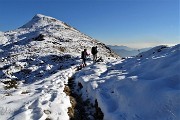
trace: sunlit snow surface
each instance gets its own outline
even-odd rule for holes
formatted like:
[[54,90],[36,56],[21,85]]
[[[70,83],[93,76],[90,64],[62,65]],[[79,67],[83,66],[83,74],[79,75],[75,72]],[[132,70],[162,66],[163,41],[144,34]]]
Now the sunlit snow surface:
[[102,43],[84,34],[72,27],[63,22],[51,17],[45,16],[40,14],[36,14],[28,23],[17,29],[5,32],[0,32],[0,100],[0,120],[8,120],[45,120],[46,118],[60,120],[68,120],[69,118],[67,112],[69,107],[71,106],[70,101],[68,96],[63,92],[65,84],[68,82],[68,78],[72,76],[75,72],[76,68],[81,62],[80,56],[83,49],[86,48],[90,54],[91,46],[97,45],[99,50],[99,54],[103,57],[107,57],[113,55],[117,57],[110,49],[106,48],[105,44]]
[[[69,97],[63,92],[64,88],[64,83],[66,83],[69,75],[71,74],[70,70],[66,70],[66,71],[59,72],[45,79],[37,81],[32,84],[20,84],[17,89],[5,90],[3,89],[3,85],[1,83],[0,90],[0,110],[1,120],[13,119],[18,120],[44,120],[47,118],[53,118],[63,120],[68,120],[67,109],[67,108],[71,106],[69,101]],[[10,93],[10,96],[6,96],[7,93]]]
[[[105,45],[79,32],[79,31],[56,19],[38,14],[29,22],[20,28],[13,31],[0,32],[0,115],[0,120],[44,120],[47,118],[55,120],[68,120],[69,118],[67,112],[69,107],[71,106],[69,98],[63,91],[66,83],[67,85],[68,78],[74,75],[76,84],[80,82],[84,87],[79,91],[84,99],[89,99],[93,102],[97,99],[99,106],[104,114],[104,120],[180,120],[180,76],[179,72],[180,66],[180,46],[179,44],[173,47],[159,46],[154,48],[135,57],[131,57],[124,60],[109,57],[112,55],[117,56],[110,51]],[[90,48],[95,45],[98,45],[98,56],[103,56],[104,62],[93,63],[91,54],[88,59],[88,66],[77,72],[75,71],[77,66],[81,64],[80,53],[85,47],[90,54]],[[7,87],[6,81],[10,81],[13,80],[17,81],[17,88],[6,89]],[[44,36],[42,40],[40,34]]]
[[77,85],[79,81],[83,86],[82,91],[84,99],[91,99],[92,101],[97,100],[101,109],[104,114],[104,120],[180,120],[180,72],[179,74],[180,67],[180,45],[177,45],[171,48],[168,48],[164,46],[159,46],[152,49],[146,52],[140,54],[136,57],[127,59],[122,61],[113,61],[98,63],[89,66],[85,68],[76,75],[77,79],[76,78]]

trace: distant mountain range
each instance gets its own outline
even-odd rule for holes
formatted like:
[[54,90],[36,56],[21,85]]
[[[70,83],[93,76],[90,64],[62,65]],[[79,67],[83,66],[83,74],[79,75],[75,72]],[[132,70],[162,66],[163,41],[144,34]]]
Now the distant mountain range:
[[152,48],[146,48],[138,49],[132,48],[125,46],[112,45],[108,45],[108,47],[109,47],[115,52],[122,57],[126,57],[135,56],[140,53],[148,50]]

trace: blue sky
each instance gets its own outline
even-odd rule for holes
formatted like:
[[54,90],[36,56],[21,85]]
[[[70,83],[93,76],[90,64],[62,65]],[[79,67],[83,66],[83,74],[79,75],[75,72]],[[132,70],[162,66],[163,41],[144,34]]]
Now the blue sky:
[[5,31],[15,29],[21,26],[30,20],[34,15],[39,13],[56,18],[67,23],[76,28],[82,32],[100,41],[107,44],[111,44],[126,45],[132,47],[146,47],[153,46],[161,44],[175,44],[180,43],[180,19],[179,12],[180,6],[179,0],[0,0],[0,31]]

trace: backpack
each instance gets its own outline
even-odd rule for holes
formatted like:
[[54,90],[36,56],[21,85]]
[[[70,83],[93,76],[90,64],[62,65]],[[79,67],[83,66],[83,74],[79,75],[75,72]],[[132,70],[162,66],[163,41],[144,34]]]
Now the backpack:
[[85,55],[83,50],[81,53],[81,59],[85,58]]
[[96,54],[98,51],[97,52],[97,47],[92,47],[91,52],[92,54]]

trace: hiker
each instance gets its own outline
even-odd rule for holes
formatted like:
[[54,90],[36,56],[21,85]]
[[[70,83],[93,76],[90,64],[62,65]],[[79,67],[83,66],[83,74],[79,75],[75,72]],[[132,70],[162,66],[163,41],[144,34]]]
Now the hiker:
[[97,52],[97,46],[93,46],[95,47],[92,47],[91,52],[93,56],[93,62],[96,62],[97,58],[97,54],[98,50]]
[[85,67],[87,65],[86,62],[87,56],[90,54],[87,53],[87,49],[83,49],[85,50],[81,52],[82,65],[82,67]]

